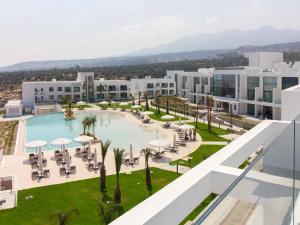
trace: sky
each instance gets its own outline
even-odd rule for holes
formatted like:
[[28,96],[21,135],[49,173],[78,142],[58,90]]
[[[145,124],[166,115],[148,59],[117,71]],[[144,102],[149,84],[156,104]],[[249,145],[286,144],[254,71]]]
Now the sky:
[[24,61],[63,59],[78,59],[117,56],[142,49],[170,42],[185,36],[201,33],[212,33],[230,29],[254,29],[266,25],[282,28],[300,29],[300,21],[298,17],[300,10],[300,2],[295,0],[168,0],[31,0],[0,0],[0,66],[5,66]]

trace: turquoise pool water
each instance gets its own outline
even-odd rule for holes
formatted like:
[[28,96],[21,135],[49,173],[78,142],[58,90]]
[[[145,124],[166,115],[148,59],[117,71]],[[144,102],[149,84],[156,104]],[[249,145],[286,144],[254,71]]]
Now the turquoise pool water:
[[[128,150],[130,145],[132,143],[134,152],[138,152],[145,147],[149,147],[149,141],[158,138],[165,138],[165,134],[156,129],[141,125],[128,121],[123,113],[105,111],[95,112],[84,111],[76,113],[77,119],[68,121],[63,118],[63,113],[51,114],[33,117],[27,120],[26,127],[26,143],[35,140],[43,140],[48,142],[47,146],[43,147],[43,150],[53,150],[58,148],[57,146],[53,146],[50,142],[56,138],[65,137],[73,140],[74,138],[83,132],[82,122],[85,117],[91,115],[96,115],[97,121],[95,128],[95,133],[97,137],[104,141],[108,139],[112,141],[110,150],[117,147]],[[67,147],[75,147],[80,146],[80,143],[73,142]],[[27,152],[31,152],[36,151],[33,149],[27,149]]]

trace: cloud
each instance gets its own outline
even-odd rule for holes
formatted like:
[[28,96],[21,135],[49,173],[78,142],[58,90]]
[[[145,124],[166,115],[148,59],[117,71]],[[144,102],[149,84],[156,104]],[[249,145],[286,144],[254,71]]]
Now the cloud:
[[210,25],[215,24],[218,22],[218,17],[214,16],[210,17],[205,18],[205,21],[204,21],[206,25]]

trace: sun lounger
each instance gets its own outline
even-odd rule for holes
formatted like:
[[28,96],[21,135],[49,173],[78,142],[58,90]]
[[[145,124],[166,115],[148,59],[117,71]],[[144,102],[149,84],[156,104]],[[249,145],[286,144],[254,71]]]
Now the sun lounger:
[[44,177],[49,177],[50,175],[50,171],[51,170],[47,169],[45,170],[44,171]]
[[65,175],[66,174],[66,170],[65,167],[61,167],[60,170],[60,175]]
[[143,120],[143,123],[149,123],[151,119],[150,118],[146,118],[148,119]]
[[33,171],[32,174],[32,180],[34,180],[38,178],[38,172],[37,171]]
[[80,148],[76,148],[76,153],[75,154],[76,156],[80,156],[81,154],[81,149]]
[[164,124],[163,127],[164,128],[170,128],[171,123],[169,122],[168,122]]
[[124,164],[129,164],[130,163],[130,159],[126,158],[128,159],[124,159]]
[[71,169],[71,174],[75,174],[76,172],[76,166],[71,166],[70,171]]

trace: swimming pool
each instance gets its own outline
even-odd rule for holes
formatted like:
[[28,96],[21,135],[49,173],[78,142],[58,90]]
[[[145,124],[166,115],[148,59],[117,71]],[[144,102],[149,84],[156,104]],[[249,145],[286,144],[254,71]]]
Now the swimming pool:
[[[96,115],[97,121],[95,128],[95,135],[104,142],[109,139],[112,141],[110,149],[119,147],[120,148],[129,149],[131,143],[135,152],[139,152],[143,147],[149,147],[149,141],[158,138],[166,138],[166,134],[159,130],[151,127],[140,125],[126,119],[124,113],[105,111],[94,112],[84,111],[77,111],[75,120],[65,120],[63,117],[63,113],[59,113],[37,116],[27,119],[26,126],[26,143],[35,140],[43,140],[48,142],[47,146],[43,147],[43,150],[53,150],[59,147],[51,145],[51,141],[57,138],[64,137],[72,140],[83,132],[82,120],[86,117],[92,115]],[[73,142],[67,147],[77,147],[81,144]],[[33,149],[26,149],[27,152],[31,152],[36,151]]]

